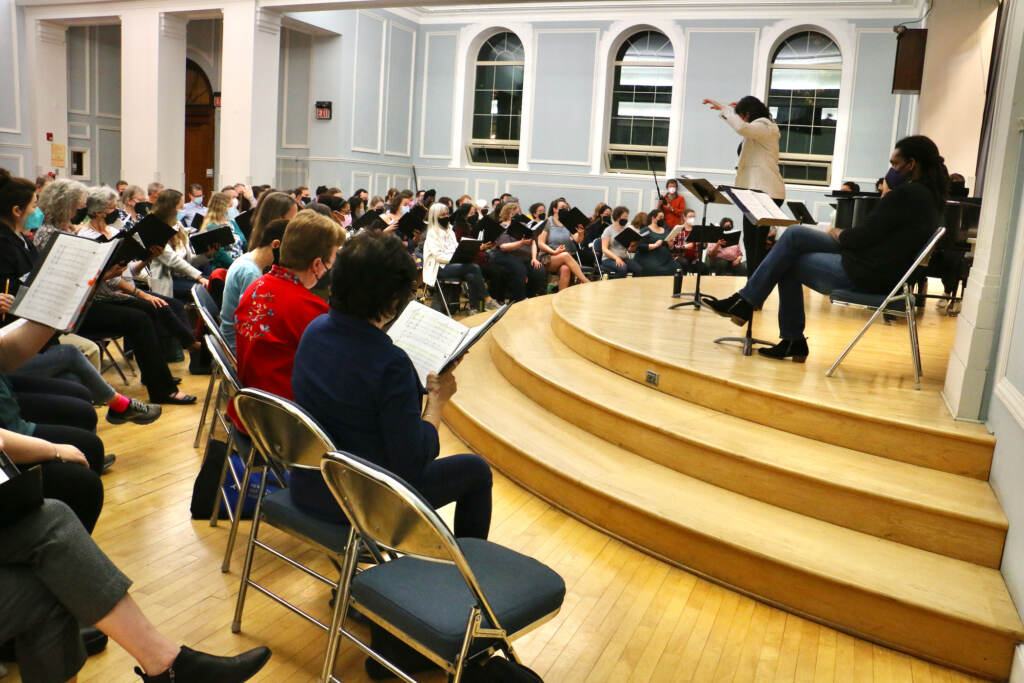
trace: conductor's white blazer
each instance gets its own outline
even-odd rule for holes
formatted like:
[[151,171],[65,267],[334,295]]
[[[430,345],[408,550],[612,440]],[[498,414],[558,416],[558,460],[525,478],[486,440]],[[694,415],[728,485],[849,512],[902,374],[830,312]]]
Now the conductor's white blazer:
[[731,108],[726,108],[719,114],[744,140],[738,162],[735,185],[739,187],[759,190],[765,192],[775,199],[784,199],[786,195],[786,188],[779,169],[779,152],[780,130],[776,123],[767,118],[760,118],[750,123],[744,122]]

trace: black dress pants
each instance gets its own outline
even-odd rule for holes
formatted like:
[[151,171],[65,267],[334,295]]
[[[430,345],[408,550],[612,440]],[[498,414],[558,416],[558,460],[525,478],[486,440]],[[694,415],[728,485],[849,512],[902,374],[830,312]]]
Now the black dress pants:
[[155,321],[155,310],[152,305],[136,298],[127,298],[119,302],[94,302],[86,314],[78,332],[86,337],[99,334],[112,334],[123,336],[133,349],[140,371],[143,385],[147,387],[150,402],[160,401],[175,393],[177,389],[164,359]]

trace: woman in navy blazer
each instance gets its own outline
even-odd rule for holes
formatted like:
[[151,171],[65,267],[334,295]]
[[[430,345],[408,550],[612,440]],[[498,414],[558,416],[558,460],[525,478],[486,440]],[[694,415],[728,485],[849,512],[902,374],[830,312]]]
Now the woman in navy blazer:
[[[399,313],[414,291],[416,272],[414,262],[399,240],[376,231],[365,231],[348,242],[333,267],[330,312],[313,320],[304,332],[295,357],[292,384],[295,401],[310,413],[328,433],[336,447],[380,465],[408,482],[436,508],[455,501],[455,537],[487,538],[491,513],[491,470],[479,454],[462,454],[439,458],[438,428],[445,405],[457,389],[452,372],[428,376],[426,388],[422,387],[410,358],[382,329]],[[290,488],[295,504],[311,513],[340,523],[346,520],[318,472],[293,471]]]

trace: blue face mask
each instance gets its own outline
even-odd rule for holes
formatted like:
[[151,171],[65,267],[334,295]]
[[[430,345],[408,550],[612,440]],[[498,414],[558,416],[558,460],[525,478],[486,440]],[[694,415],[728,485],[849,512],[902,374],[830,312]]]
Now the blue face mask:
[[177,220],[179,223],[182,222],[186,215],[186,213],[184,210],[181,210],[177,211]]
[[894,189],[905,181],[905,176],[904,172],[891,166],[885,177],[885,181],[890,190]]
[[226,215],[229,220],[233,220],[239,215],[239,211],[233,207],[229,207]]

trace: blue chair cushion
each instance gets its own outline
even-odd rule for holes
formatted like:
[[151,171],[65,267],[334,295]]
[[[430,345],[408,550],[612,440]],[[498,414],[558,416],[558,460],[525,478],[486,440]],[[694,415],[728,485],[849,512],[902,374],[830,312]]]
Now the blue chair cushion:
[[[837,302],[865,306],[873,308],[877,308],[881,306],[886,297],[886,294],[878,294],[854,291],[850,290],[839,289],[831,291],[830,298],[833,303]],[[889,310],[905,312],[905,300],[901,298],[891,302],[885,309]]]
[[348,524],[339,524],[323,520],[307,513],[295,505],[287,488],[265,494],[262,506],[263,519],[274,527],[305,537],[338,554],[345,552],[350,528]]
[[[453,565],[403,557],[372,567],[353,578],[351,590],[355,601],[450,662],[459,653],[474,600],[459,570]],[[511,635],[559,609],[564,599],[565,585],[561,577],[545,565],[531,558],[499,545],[478,539],[464,538],[458,542],[486,597],[504,629]],[[490,627],[489,620],[485,617],[481,625]]]

